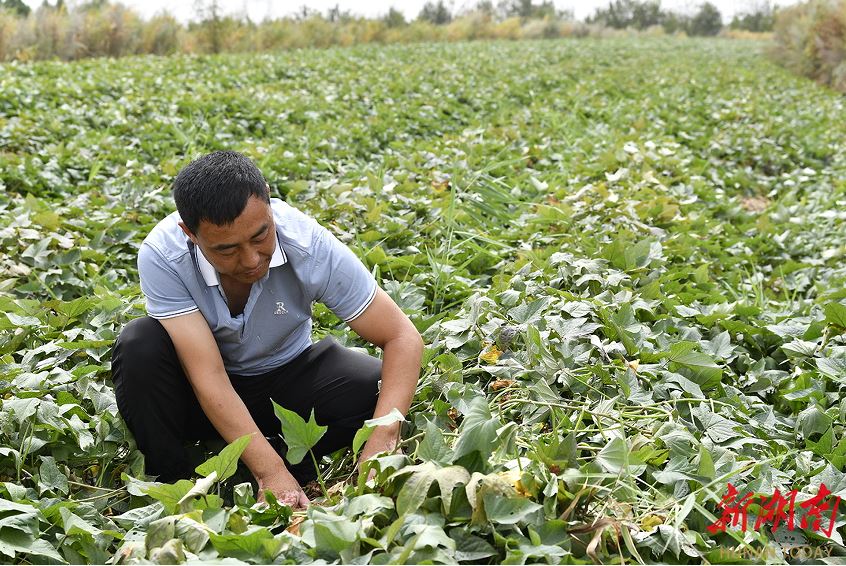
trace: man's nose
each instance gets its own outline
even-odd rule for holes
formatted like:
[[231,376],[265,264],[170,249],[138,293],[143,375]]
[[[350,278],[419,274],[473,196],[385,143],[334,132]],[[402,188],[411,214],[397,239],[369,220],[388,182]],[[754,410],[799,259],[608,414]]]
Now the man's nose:
[[261,261],[261,257],[257,250],[252,249],[246,252],[242,262],[244,266],[247,270],[251,270],[256,268],[260,265]]

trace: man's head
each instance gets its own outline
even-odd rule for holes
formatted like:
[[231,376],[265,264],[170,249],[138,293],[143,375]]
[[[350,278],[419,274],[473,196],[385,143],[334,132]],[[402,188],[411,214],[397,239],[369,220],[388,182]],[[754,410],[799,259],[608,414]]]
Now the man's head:
[[252,283],[265,275],[276,244],[275,226],[269,203],[269,190],[263,175],[249,159],[234,151],[219,151],[198,158],[180,171],[174,183],[174,198],[182,221],[180,225],[183,230],[220,274],[244,283]]
[[193,161],[179,172],[174,182],[173,193],[176,205],[183,222],[192,233],[196,234],[202,221],[217,225],[231,224],[244,209],[250,196],[254,196],[269,204],[269,195],[266,181],[259,170],[250,159],[234,151],[217,151],[201,157]]

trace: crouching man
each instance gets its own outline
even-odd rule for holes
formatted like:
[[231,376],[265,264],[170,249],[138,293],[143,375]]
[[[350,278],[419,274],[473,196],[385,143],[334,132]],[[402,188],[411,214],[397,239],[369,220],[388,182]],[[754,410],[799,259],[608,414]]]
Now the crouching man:
[[[306,418],[314,409],[316,421],[329,429],[314,450],[319,457],[349,445],[364,420],[389,414],[394,407],[405,415],[410,405],[419,376],[423,343],[414,326],[350,250],[314,220],[280,200],[271,198],[264,176],[250,160],[236,152],[220,151],[201,157],[179,171],[173,188],[177,211],[159,222],[141,245],[137,266],[149,316],[131,321],[122,331],[114,349],[112,369],[118,407],[145,458],[146,472],[168,482],[194,473],[184,445],[196,440],[222,437],[227,442],[254,432],[252,440],[241,457],[255,477],[261,494],[270,489],[279,500],[298,507],[309,503],[300,485],[314,471],[307,466],[289,468],[265,437],[277,437],[280,430],[270,399]],[[312,344],[311,306],[314,301],[322,302],[364,339],[383,350],[383,360],[346,349],[330,338]],[[395,448],[400,423],[376,428],[362,450],[361,460]]]

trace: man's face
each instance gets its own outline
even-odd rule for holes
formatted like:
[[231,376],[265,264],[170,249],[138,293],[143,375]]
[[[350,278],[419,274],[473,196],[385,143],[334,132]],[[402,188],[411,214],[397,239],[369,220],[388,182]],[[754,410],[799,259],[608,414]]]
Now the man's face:
[[275,224],[270,206],[259,198],[251,195],[244,209],[231,225],[216,225],[206,221],[201,221],[195,234],[191,233],[185,225],[180,223],[181,227],[223,278],[227,277],[241,283],[253,283],[261,279],[267,272],[276,244]]

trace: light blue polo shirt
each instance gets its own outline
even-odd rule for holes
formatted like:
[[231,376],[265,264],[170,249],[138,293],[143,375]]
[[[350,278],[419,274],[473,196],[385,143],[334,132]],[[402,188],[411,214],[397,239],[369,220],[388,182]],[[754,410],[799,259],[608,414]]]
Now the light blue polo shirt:
[[253,285],[243,313],[235,317],[230,314],[217,271],[179,228],[180,217],[176,211],[158,223],[141,244],[138,259],[139,276],[148,314],[155,319],[165,319],[200,311],[208,323],[216,340],[227,372],[238,375],[258,375],[272,370],[292,360],[311,344],[312,302],[320,301],[343,321],[348,322],[358,317],[373,302],[377,287],[375,279],[350,249],[314,220],[281,200],[270,199],[276,227],[277,243],[267,275]]

